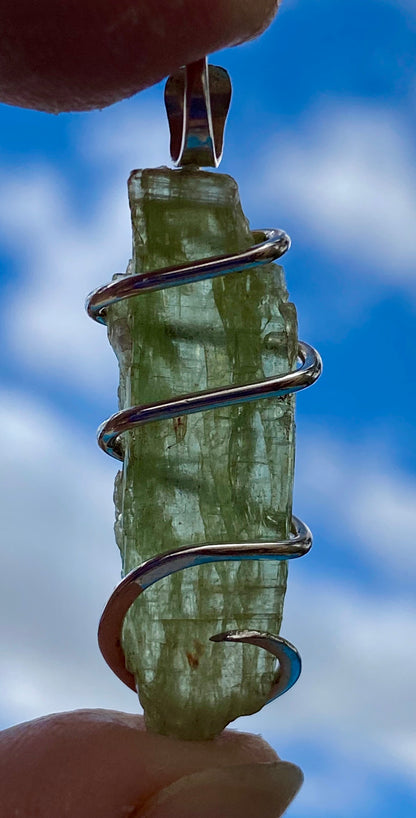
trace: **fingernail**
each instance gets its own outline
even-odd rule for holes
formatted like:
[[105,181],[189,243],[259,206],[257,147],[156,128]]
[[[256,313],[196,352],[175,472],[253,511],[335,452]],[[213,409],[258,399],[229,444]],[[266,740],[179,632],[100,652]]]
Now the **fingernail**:
[[147,802],[137,814],[137,818],[221,818],[280,818],[299,790],[303,780],[303,774],[297,766],[288,762],[268,763],[230,766],[222,769],[208,769],[182,778],[162,790]]

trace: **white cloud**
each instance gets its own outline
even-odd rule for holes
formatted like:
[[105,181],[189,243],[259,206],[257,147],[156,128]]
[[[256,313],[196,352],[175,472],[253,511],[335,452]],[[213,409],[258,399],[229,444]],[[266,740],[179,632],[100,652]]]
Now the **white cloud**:
[[[413,531],[416,523],[416,485],[412,476],[398,469],[386,447],[382,454],[372,442],[342,443],[310,425],[299,448],[295,510],[313,526],[316,547],[305,561],[291,563],[282,634],[299,647],[303,661],[303,674],[296,687],[281,700],[257,715],[237,721],[238,728],[262,733],[279,750],[300,742],[318,748],[320,759],[317,770],[311,759],[312,775],[308,775],[294,815],[311,814],[340,816],[351,813],[377,800],[377,775],[398,776],[413,786],[416,772],[414,691],[416,686],[416,658],[412,647],[416,638],[416,605],[414,599],[414,581],[416,566]],[[350,580],[341,580],[337,568],[337,551],[347,546],[349,553],[349,564],[369,568],[382,579],[376,592],[372,583],[363,581],[360,588]],[[320,558],[319,541],[324,532],[334,554],[332,569],[328,548],[324,559]]]
[[[302,679],[293,691],[259,715],[241,721],[241,730],[262,731],[278,747],[282,740],[311,738],[334,755],[333,777],[342,779],[342,765],[348,763],[352,777],[358,760],[364,770],[394,768],[402,774],[415,775],[413,696],[416,680],[416,661],[409,647],[416,641],[416,605],[399,597],[397,587],[404,570],[409,576],[416,571],[416,552],[407,532],[415,529],[416,487],[412,479],[396,470],[388,455],[376,455],[370,444],[342,445],[311,428],[298,458],[297,491],[301,515],[333,530],[334,548],[341,546],[339,532],[350,535],[352,560],[366,559],[379,571],[390,572],[391,585],[385,594],[361,591],[312,568],[309,581],[298,577],[296,563],[291,569],[283,633],[300,648],[305,663]],[[90,706],[136,709],[136,699],[107,669],[96,646],[96,627],[106,597],[119,578],[119,559],[112,533],[112,484],[114,467],[79,430],[25,393],[0,394],[0,422],[3,434],[1,515],[4,541],[0,579],[0,619],[2,634],[0,711],[7,722],[34,717],[48,711]],[[44,168],[1,176],[0,232],[21,268],[22,277],[4,308],[3,320],[14,350],[24,363],[88,389],[115,389],[116,368],[103,331],[83,315],[83,295],[125,266],[130,250],[130,229],[124,178],[132,164],[159,164],[159,127],[154,119],[154,140],[146,156],[144,144],[134,155],[135,121],[140,140],[140,116],[127,121],[117,133],[97,115],[98,128],[90,131],[83,148],[100,167],[115,159],[103,182],[100,201],[86,221],[75,214],[60,176]],[[409,227],[416,214],[416,203],[407,164],[410,148],[405,136],[397,134],[386,113],[376,112],[372,118],[356,106],[345,116],[340,109],[318,115],[310,132],[281,142],[278,157],[279,179],[269,180],[268,195],[273,196],[272,182],[328,247],[351,256],[367,253],[372,275],[396,276],[403,286],[413,285],[411,266],[416,256]],[[322,815],[322,782],[317,777],[306,791],[305,811]],[[368,784],[355,779],[355,795],[348,779],[342,785],[353,803]],[[326,795],[329,814],[339,815],[336,783]],[[392,234],[402,230],[401,248],[392,260]],[[351,247],[352,230],[358,232],[355,249]]]
[[120,707],[135,708],[135,695],[128,696],[101,659],[96,642],[97,623],[107,597],[120,576],[120,563],[112,532],[113,517],[112,496],[114,464],[106,459],[93,442],[85,439],[81,430],[67,423],[24,393],[3,391],[0,396],[0,422],[3,438],[2,457],[0,461],[1,482],[2,566],[0,573],[0,629],[1,633],[0,674],[2,681],[0,696],[0,712],[8,721],[26,719],[50,711],[85,706],[107,706],[117,698]]
[[80,138],[80,150],[87,160],[95,165],[100,164],[105,168],[110,165],[124,180],[132,169],[138,168],[155,167],[170,163],[169,146],[169,133],[167,120],[162,99],[153,100],[152,91],[139,95],[134,102],[134,106],[129,102],[118,105],[116,114],[114,107],[98,112],[94,112]]
[[[100,194],[87,217],[74,211],[65,179],[46,166],[12,173],[0,169],[2,196],[0,202],[0,238],[12,254],[20,275],[3,308],[3,324],[13,351],[25,365],[84,390],[116,394],[117,367],[103,330],[87,319],[82,306],[87,292],[111,279],[113,272],[125,269],[130,254],[131,235],[125,178],[133,165],[151,166],[167,161],[167,136],[163,110],[149,101],[134,108],[121,106],[117,129],[110,111],[95,114],[80,139],[82,153],[97,173],[97,190]],[[323,106],[306,116],[303,129],[277,136],[254,178],[262,177],[263,195],[267,202],[285,209],[303,228],[312,248],[317,242],[350,263],[349,275],[354,276],[354,263],[360,260],[360,277],[415,291],[416,243],[413,230],[416,219],[416,179],[412,177],[413,147],[401,121],[387,110],[334,103]],[[352,287],[354,311],[357,307],[357,294]]]
[[116,392],[117,368],[114,356],[108,345],[104,328],[95,325],[86,315],[83,302],[90,291],[112,279],[113,273],[125,270],[131,254],[131,231],[127,192],[127,177],[133,166],[160,164],[168,160],[168,140],[160,117],[155,114],[153,106],[140,106],[137,110],[121,111],[116,130],[111,112],[96,113],[92,126],[80,136],[82,152],[99,174],[96,199],[88,216],[77,214],[70,200],[67,178],[48,166],[8,171],[0,167],[1,196],[0,201],[0,239],[12,255],[20,274],[3,307],[3,324],[13,352],[26,365],[61,381],[68,380],[71,387],[108,394]]
[[304,123],[297,132],[287,132],[276,136],[260,162],[263,194],[268,202],[285,209],[302,222],[312,247],[320,244],[352,265],[359,260],[361,277],[365,262],[369,278],[416,290],[416,242],[414,226],[416,221],[416,191],[415,154],[412,136],[398,114],[380,107],[335,101],[323,104],[305,115]]
[[[3,437],[1,514],[3,534],[3,555],[0,575],[1,675],[0,711],[6,723],[34,717],[48,711],[88,706],[98,706],[131,710],[138,709],[137,699],[109,672],[99,654],[96,642],[96,626],[108,593],[119,579],[120,563],[112,532],[112,484],[115,467],[81,431],[23,393],[0,394],[0,421]],[[236,727],[262,733],[278,748],[296,740],[314,742],[333,756],[333,776],[341,776],[341,761],[353,776],[354,764],[369,772],[389,768],[402,775],[414,776],[416,765],[413,737],[415,727],[413,703],[416,680],[416,657],[411,648],[416,639],[416,605],[398,596],[393,580],[386,593],[361,590],[328,576],[327,567],[318,572],[311,558],[292,565],[282,633],[299,647],[305,665],[299,685],[282,699],[256,716],[240,720]],[[332,503],[331,513],[337,513],[337,494],[329,495],[331,483],[339,487],[337,452],[345,463],[345,450],[329,445],[317,475],[317,454],[312,449],[303,456],[303,468],[308,468],[320,487],[322,515],[326,516],[328,498]],[[327,793],[335,816],[336,784]],[[314,809],[313,788],[305,791],[311,814]],[[340,784],[353,799],[347,776]],[[357,800],[367,784],[357,782]],[[334,549],[338,539],[334,529]]]
[[370,565],[375,572],[383,574],[403,584],[412,583],[416,576],[416,553],[413,534],[416,529],[416,480],[412,474],[400,470],[386,447],[372,441],[350,443],[338,441],[314,427],[305,427],[302,431],[302,443],[299,447],[296,486],[297,501],[305,515],[318,521],[319,526],[328,532],[328,536],[348,542],[348,547],[355,558]]
[[[341,818],[345,816],[358,815],[363,818],[367,815],[376,815],[375,808],[380,807],[380,799],[376,780],[369,775],[369,768],[342,751],[342,747],[338,746],[335,752],[329,748],[328,755],[323,757],[320,753],[307,771],[303,787],[300,792],[290,810],[291,818],[302,818],[314,816],[318,818]],[[313,759],[314,751],[311,747],[311,755]]]
[[317,577],[313,571],[307,580],[299,580],[293,564],[290,574],[282,634],[296,644],[302,655],[303,669],[301,678],[293,690],[255,716],[238,720],[238,728],[260,733],[287,757],[296,760],[285,748],[299,743],[319,749],[320,759],[318,766],[310,757],[312,775],[308,773],[299,804],[300,814],[339,815],[349,814],[374,797],[375,776],[380,773],[400,777],[412,785],[415,781],[416,761],[414,746],[415,727],[414,694],[416,682],[416,660],[412,646],[416,637],[416,604],[405,604],[393,593],[389,596],[356,591],[348,584]]
[[90,290],[110,279],[113,272],[122,267],[122,260],[128,260],[130,250],[129,217],[123,186],[118,190],[111,188],[104,193],[98,208],[86,222],[77,216],[69,206],[64,181],[47,169],[41,168],[11,175],[0,173],[2,192],[0,203],[0,232],[3,243],[8,246],[21,273],[7,301],[3,305],[3,325],[14,353],[30,366],[62,381],[68,379],[85,388],[103,391],[107,381],[115,381],[116,367],[104,333],[88,319],[84,310],[84,300]]

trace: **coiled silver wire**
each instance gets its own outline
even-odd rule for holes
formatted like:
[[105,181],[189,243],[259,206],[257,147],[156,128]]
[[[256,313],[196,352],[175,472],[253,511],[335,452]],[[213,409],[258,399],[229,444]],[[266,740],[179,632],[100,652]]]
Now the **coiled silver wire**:
[[[134,675],[126,668],[121,639],[124,618],[133,601],[150,586],[165,577],[189,567],[219,561],[234,560],[286,560],[298,558],[309,552],[312,544],[312,536],[309,527],[293,516],[291,537],[287,540],[238,543],[206,543],[187,546],[157,555],[129,573],[117,586],[107,603],[100,621],[98,635],[99,646],[105,660],[114,673],[132,690],[136,690]],[[103,451],[119,460],[123,459],[121,436],[141,424],[264,398],[280,398],[288,394],[297,392],[313,384],[321,374],[322,364],[318,351],[301,341],[298,348],[299,367],[294,371],[248,384],[227,386],[179,396],[171,400],[140,406],[134,406],[113,415],[98,429],[98,442]],[[290,238],[281,230],[263,230],[252,234],[255,239],[263,239],[241,254],[209,258],[190,264],[121,277],[89,294],[86,306],[88,314],[96,321],[105,324],[107,308],[122,300],[136,296],[142,293],[238,272],[269,263],[281,257],[290,246]],[[211,636],[211,641],[241,642],[256,645],[268,651],[279,660],[279,668],[266,704],[281,695],[294,685],[301,673],[301,660],[298,651],[291,643],[279,636],[253,630],[225,632]]]

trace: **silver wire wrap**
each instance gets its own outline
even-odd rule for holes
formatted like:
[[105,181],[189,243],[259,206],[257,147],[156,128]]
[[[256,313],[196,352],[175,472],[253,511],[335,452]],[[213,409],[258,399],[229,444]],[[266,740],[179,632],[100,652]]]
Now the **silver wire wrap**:
[[[117,586],[106,605],[99,624],[98,637],[100,649],[105,660],[114,673],[132,690],[136,690],[134,675],[126,668],[121,641],[124,617],[134,600],[147,588],[159,580],[188,567],[219,561],[255,559],[266,560],[286,560],[301,557],[311,549],[312,534],[305,524],[293,516],[291,537],[287,540],[243,543],[206,543],[187,546],[157,555],[129,573]],[[322,371],[322,363],[318,352],[306,343],[299,342],[298,357],[301,366],[294,371],[248,384],[228,386],[180,396],[171,400],[142,406],[135,406],[111,416],[98,430],[98,443],[105,452],[119,460],[123,460],[121,435],[145,423],[263,398],[279,398],[306,388],[316,381]],[[113,304],[142,293],[248,270],[253,267],[270,263],[283,255],[290,246],[290,238],[281,230],[262,230],[252,235],[264,239],[243,253],[204,259],[195,263],[121,277],[88,295],[86,307],[88,314],[97,322],[106,324],[106,310]],[[241,642],[256,645],[266,650],[279,660],[279,668],[266,704],[280,696],[296,683],[301,671],[301,660],[297,649],[282,637],[253,630],[227,632],[212,636],[211,641]]]

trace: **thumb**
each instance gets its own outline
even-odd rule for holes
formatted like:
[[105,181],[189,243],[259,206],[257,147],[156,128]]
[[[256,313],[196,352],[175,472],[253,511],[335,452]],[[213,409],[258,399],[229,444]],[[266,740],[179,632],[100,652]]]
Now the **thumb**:
[[299,790],[303,780],[302,771],[292,763],[279,761],[275,763],[246,764],[223,768],[213,768],[184,776],[149,799],[133,818],[212,818],[223,816],[230,818],[280,818]]

